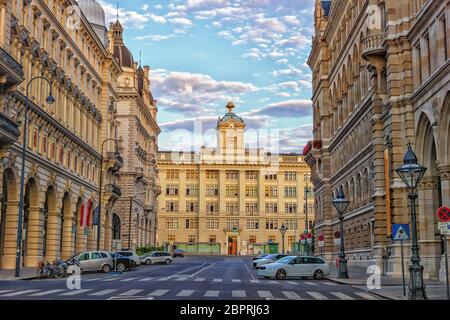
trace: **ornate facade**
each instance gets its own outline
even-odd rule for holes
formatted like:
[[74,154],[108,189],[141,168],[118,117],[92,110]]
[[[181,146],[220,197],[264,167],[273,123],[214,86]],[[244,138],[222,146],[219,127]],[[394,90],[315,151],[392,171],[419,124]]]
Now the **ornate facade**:
[[[29,118],[25,170],[25,186],[21,254],[22,266],[35,267],[41,259],[52,260],[58,257],[66,258],[77,252],[97,248],[97,234],[92,222],[94,215],[91,211],[89,227],[80,227],[80,206],[92,200],[92,209],[98,206],[99,176],[102,152],[104,157],[104,177],[106,186],[102,204],[100,248],[110,250],[112,242],[112,219],[115,203],[120,196],[120,189],[116,186],[114,177],[122,164],[114,143],[102,145],[106,139],[113,138],[116,131],[116,115],[110,110],[118,102],[117,81],[122,69],[91,24],[93,16],[83,15],[75,0],[0,0],[0,68],[2,85],[0,95],[0,145],[0,173],[4,179],[1,184],[0,251],[0,268],[15,268],[21,159],[20,155],[24,129],[24,106],[29,81],[35,77],[44,77],[51,81],[55,103],[49,105],[45,100],[49,93],[49,84],[41,79],[33,80],[29,88]],[[94,1],[84,1],[97,6],[100,17],[104,21],[103,9]]]
[[109,34],[110,42],[110,50],[122,66],[123,72],[119,77],[118,90],[118,96],[119,102],[115,111],[119,125],[118,136],[122,142],[124,159],[124,165],[118,177],[119,184],[123,192],[123,196],[117,204],[121,238],[117,240],[117,245],[123,248],[134,248],[155,244],[156,228],[157,199],[158,193],[156,164],[157,138],[160,131],[157,121],[157,110],[156,103],[150,90],[150,69],[147,65],[143,67],[135,62],[131,53],[123,43],[123,28],[119,21],[110,26]]
[[[251,149],[245,148],[244,134],[246,125],[243,119],[233,112],[234,104],[228,103],[228,112],[217,122],[217,148],[203,148],[197,153],[158,152],[158,168],[162,193],[159,198],[159,207],[157,233],[157,245],[169,244],[199,252],[209,253],[211,252],[234,255],[256,254],[265,250],[269,243],[278,244],[278,251],[282,251],[282,237],[279,230],[283,223],[288,229],[285,238],[285,251],[291,251],[294,244],[305,229],[306,219],[304,208],[304,188],[310,179],[310,171],[302,156],[298,154],[272,154],[260,149]],[[310,231],[314,221],[311,208],[309,218]]]
[[337,255],[338,249],[333,243],[333,234],[338,228],[337,213],[331,202],[339,188],[343,188],[351,204],[345,216],[345,243],[350,265],[366,265],[375,263],[381,267],[387,258],[388,273],[397,276],[401,273],[399,244],[392,241],[391,226],[395,223],[410,223],[406,188],[394,170],[402,165],[408,142],[412,144],[421,164],[428,168],[419,190],[418,213],[418,224],[422,263],[425,268],[424,275],[428,278],[443,278],[443,241],[437,229],[436,210],[442,205],[450,205],[449,165],[450,161],[450,95],[449,91],[450,45],[450,2],[437,0],[411,0],[317,1],[315,5],[315,35],[308,63],[313,71],[314,141],[306,155],[306,160],[311,166],[315,190],[316,218],[316,233],[325,235],[325,256],[331,260]]

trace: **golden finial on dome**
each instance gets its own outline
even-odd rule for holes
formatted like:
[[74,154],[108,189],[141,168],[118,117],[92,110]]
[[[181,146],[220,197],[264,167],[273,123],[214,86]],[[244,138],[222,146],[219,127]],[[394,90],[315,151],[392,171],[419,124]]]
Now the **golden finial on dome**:
[[233,102],[228,102],[228,104],[226,106],[227,110],[228,108],[228,113],[232,113],[234,108],[235,108],[235,106]]

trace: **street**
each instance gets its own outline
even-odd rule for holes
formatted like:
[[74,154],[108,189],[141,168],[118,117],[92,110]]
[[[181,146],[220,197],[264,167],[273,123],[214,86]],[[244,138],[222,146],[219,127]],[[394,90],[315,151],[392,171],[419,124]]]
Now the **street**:
[[381,298],[350,285],[339,284],[328,280],[318,281],[310,279],[291,279],[282,281],[261,279],[256,276],[256,271],[251,268],[251,258],[245,257],[229,257],[191,256],[177,259],[170,265],[142,265],[132,272],[128,272],[118,275],[97,273],[85,274],[81,275],[81,290],[70,290],[67,286],[67,279],[0,281],[0,300],[272,300],[377,300]]

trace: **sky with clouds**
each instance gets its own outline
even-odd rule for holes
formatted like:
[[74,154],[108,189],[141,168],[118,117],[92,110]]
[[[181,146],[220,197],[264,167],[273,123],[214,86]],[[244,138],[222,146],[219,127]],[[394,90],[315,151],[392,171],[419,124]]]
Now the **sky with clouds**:
[[[278,137],[280,152],[301,152],[304,145],[312,137],[311,72],[306,62],[310,50],[313,31],[313,12],[314,0],[177,0],[173,1],[157,0],[120,0],[119,5],[119,18],[125,29],[124,36],[127,47],[133,52],[135,60],[139,60],[139,52],[142,51],[142,64],[151,66],[151,89],[159,107],[158,121],[162,130],[159,140],[160,150],[190,150],[194,143],[186,137],[186,131],[198,133],[199,122],[204,133],[200,145],[215,146],[214,130],[218,117],[224,115],[226,102],[233,100],[236,106],[235,112],[242,117],[251,131],[259,130]],[[105,10],[108,22],[116,19],[116,0],[99,0]],[[273,144],[265,147],[277,152]]]

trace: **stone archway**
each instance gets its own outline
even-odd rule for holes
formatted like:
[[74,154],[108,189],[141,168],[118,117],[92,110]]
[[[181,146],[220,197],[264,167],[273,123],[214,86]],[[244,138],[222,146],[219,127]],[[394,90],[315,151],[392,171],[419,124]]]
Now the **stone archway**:
[[57,211],[57,199],[55,190],[53,186],[50,186],[45,194],[44,209],[42,212],[43,225],[42,230],[42,256],[48,261],[53,261],[59,255],[60,251],[60,240],[61,218]]
[[24,267],[36,267],[42,258],[42,237],[44,217],[43,211],[40,207],[39,198],[39,191],[38,184],[35,178],[31,178],[26,182],[23,204],[22,242],[21,248],[22,262]]
[[14,173],[10,168],[3,171],[3,178],[2,183],[3,183],[1,203],[0,230],[0,269],[13,269],[15,265],[17,242],[17,226],[18,204],[18,194],[17,179]]
[[112,219],[110,209],[106,209],[105,212],[104,234],[103,241],[104,244],[103,247],[104,250],[109,250],[111,249],[112,241]]
[[427,170],[419,186],[418,195],[418,226],[421,256],[424,267],[424,276],[427,278],[438,278],[440,265],[441,247],[442,246],[437,225],[437,219],[436,215],[437,209],[442,205],[441,188],[441,182],[437,165],[437,157],[436,141],[433,128],[430,120],[426,114],[422,113],[418,121],[416,137],[416,145],[418,160]]
[[75,254],[76,232],[76,216],[72,209],[72,204],[70,195],[67,191],[64,195],[62,200],[61,213],[62,220],[61,225],[61,231],[60,244],[61,252],[60,254],[62,259],[67,259]]
[[82,252],[87,250],[87,238],[85,234],[85,228],[81,226],[81,210],[83,202],[82,198],[80,196],[77,201],[75,210],[74,219],[74,224],[76,229],[74,242],[75,244],[75,252],[78,253]]
[[113,213],[112,220],[112,238],[113,248],[121,248],[122,244],[121,239],[121,230],[122,224],[120,216],[116,213]]

